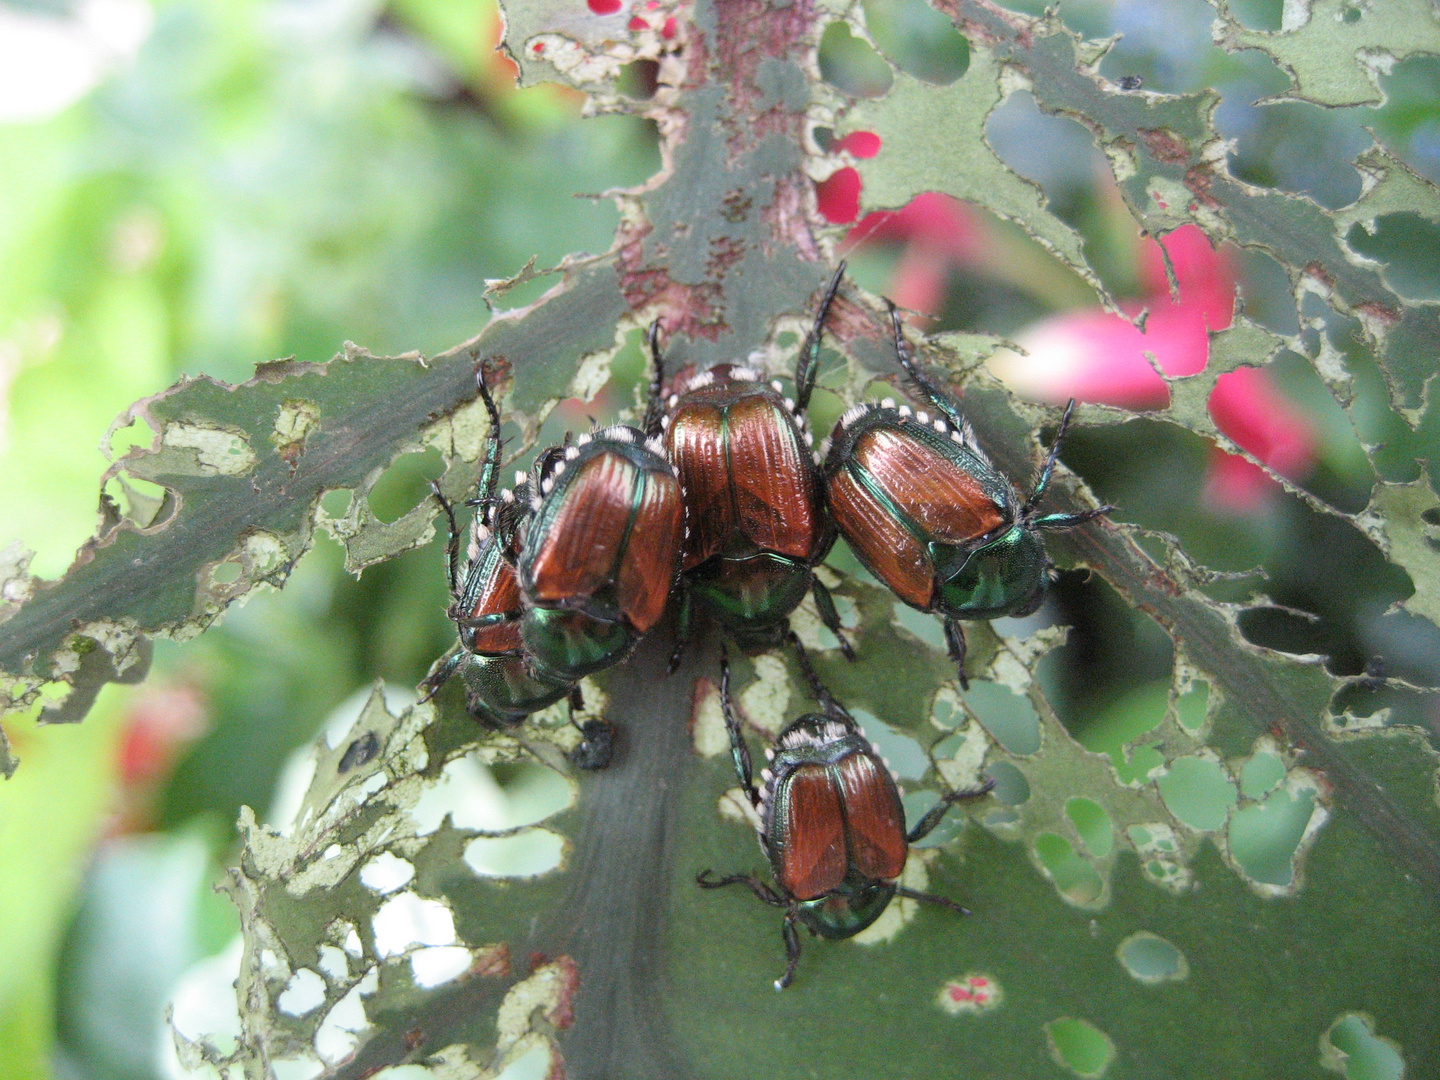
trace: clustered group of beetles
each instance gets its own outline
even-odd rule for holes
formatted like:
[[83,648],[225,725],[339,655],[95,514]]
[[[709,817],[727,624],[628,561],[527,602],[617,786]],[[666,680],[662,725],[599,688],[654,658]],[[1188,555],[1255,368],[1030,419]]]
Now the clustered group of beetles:
[[[966,645],[960,620],[1028,614],[1038,608],[1050,566],[1039,531],[1073,527],[1108,512],[1109,506],[1071,514],[1038,514],[1074,404],[1068,405],[1030,496],[1022,500],[981,451],[956,402],[915,366],[893,304],[890,310],[897,361],[930,412],[888,400],[851,407],[818,453],[804,418],[816,378],[823,328],[845,271],[842,263],[831,280],[796,362],[793,399],[743,366],[721,365],[692,376],[665,395],[658,319],[648,334],[653,368],[643,429],[615,424],[543,451],[511,490],[497,490],[501,465],[500,416],[481,370],[476,379],[491,424],[463,573],[455,508],[434,488],[451,526],[447,558],[458,644],[423,683],[427,697],[458,671],[466,686],[468,712],[485,724],[508,728],[565,697],[577,705],[579,680],[623,660],[676,596],[681,609],[672,671],[702,610],[747,652],[791,643],[822,711],[803,715],[779,733],[757,791],[747,746],[730,697],[728,660],[722,660],[721,699],[741,787],[759,815],[759,840],[775,874],[774,886],[751,875],[698,876],[704,888],[745,884],[764,902],[784,909],[783,936],[789,962],[776,987],[789,985],[801,952],[795,922],[828,939],[849,938],[874,922],[896,894],[965,911],[952,901],[899,886],[909,845],[933,830],[951,805],[990,790],[950,791],[908,832],[894,776],[848,712],[823,688],[787,619],[808,592],[848,658],[854,658],[830,595],[814,571],[841,533],[869,571],[912,607],[939,615],[963,687]],[[592,719],[572,759],[581,768],[603,768],[611,756],[613,728]]]

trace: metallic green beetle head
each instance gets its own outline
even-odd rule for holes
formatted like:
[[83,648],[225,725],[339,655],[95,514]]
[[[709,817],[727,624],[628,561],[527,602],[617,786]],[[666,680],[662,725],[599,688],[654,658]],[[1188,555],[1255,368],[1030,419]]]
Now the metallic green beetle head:
[[1016,523],[991,541],[969,551],[953,547],[950,566],[937,562],[937,581],[936,610],[947,616],[972,620],[1025,615],[1034,611],[1040,604],[1050,562],[1041,539],[1033,527]]
[[571,684],[530,670],[523,657],[517,655],[492,657],[468,654],[460,671],[467,690],[467,711],[482,723],[493,726],[510,727],[519,724],[529,715],[562,699],[570,692]]
[[885,910],[896,893],[896,882],[854,878],[832,892],[813,900],[800,902],[795,905],[795,912],[801,922],[820,937],[832,940],[851,938],[874,923]]

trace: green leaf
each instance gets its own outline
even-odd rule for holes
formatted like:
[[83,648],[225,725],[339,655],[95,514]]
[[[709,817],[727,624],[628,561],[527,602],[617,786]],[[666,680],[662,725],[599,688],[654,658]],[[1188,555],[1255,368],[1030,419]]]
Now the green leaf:
[[[784,965],[780,913],[740,889],[700,891],[695,873],[764,870],[742,809],[716,697],[713,640],[667,679],[668,635],[653,635],[628,663],[584,684],[586,703],[621,725],[621,754],[609,770],[577,775],[562,755],[575,736],[559,706],[508,732],[480,731],[448,696],[393,712],[378,689],[353,727],[316,745],[313,780],[294,823],[241,821],[243,851],[227,882],[245,931],[237,1047],[186,1041],[183,1059],[241,1066],[255,1078],[286,1068],[356,1079],[407,1063],[435,1075],[489,1075],[535,1050],[570,1077],[1057,1076],[1164,1075],[1308,1075],[1364,1058],[1419,1066],[1440,1054],[1430,999],[1440,968],[1440,820],[1429,732],[1343,711],[1336,697],[1361,685],[1327,671],[1319,657],[1266,650],[1246,638],[1242,617],[1266,605],[1215,600],[1217,578],[1170,536],[1114,521],[1054,535],[1049,548],[1061,567],[1089,569],[1174,643],[1170,677],[1116,702],[1082,740],[1064,727],[1049,670],[1064,631],[971,627],[976,689],[962,696],[933,629],[836,553],[825,570],[862,659],[845,664],[808,603],[794,617],[828,687],[861,715],[904,773],[911,809],[993,774],[996,796],[967,806],[908,861],[904,884],[964,902],[973,916],[898,899],[866,933],[842,943],[806,939],[797,982],[778,996],[770,986]],[[0,660],[24,700],[52,681],[73,683],[74,713],[91,685],[139,670],[148,637],[190,637],[257,584],[280,586],[320,525],[342,540],[355,569],[425,542],[435,525],[429,502],[384,523],[368,507],[376,479],[400,456],[432,445],[445,457],[444,491],[459,499],[472,489],[485,428],[472,399],[478,359],[509,369],[505,409],[530,445],[556,398],[596,395],[644,326],[664,315],[670,369],[742,358],[784,374],[841,238],[817,219],[812,182],[846,160],[814,138],[813,123],[881,135],[882,152],[861,165],[863,209],[895,208],[924,190],[953,193],[1013,222],[1103,294],[1077,234],[984,143],[985,118],[1016,88],[1092,131],[1138,224],[1158,234],[1195,221],[1214,239],[1266,252],[1331,315],[1353,317],[1386,377],[1391,404],[1414,427],[1428,421],[1438,308],[1403,298],[1344,238],[1387,212],[1438,216],[1434,188],[1375,150],[1362,163],[1377,183],[1342,214],[1231,178],[1211,119],[1217,97],[1123,93],[1096,74],[1107,44],[974,0],[942,5],[969,42],[969,68],[943,86],[898,71],[885,95],[858,102],[819,81],[818,48],[839,12],[704,2],[667,37],[665,10],[631,8],[600,16],[572,0],[517,1],[508,7],[505,44],[528,84],[551,78],[588,92],[593,110],[640,112],[662,130],[664,169],[644,187],[618,193],[622,220],[607,256],[566,261],[549,293],[439,357],[379,359],[352,347],[326,366],[279,361],[236,388],[199,378],[136,405],[155,438],[117,461],[115,473],[156,486],[116,509],[62,582],[35,583],[15,556],[0,583],[11,605]],[[1205,407],[1218,375],[1291,349],[1351,411],[1361,399],[1323,320],[1288,338],[1242,318],[1214,338],[1206,372],[1171,382],[1172,404],[1152,421],[1224,445]],[[953,377],[981,443],[1017,481],[1034,473],[1050,411],[1018,402],[979,366],[1002,342],[976,333],[929,342],[924,359]],[[1435,621],[1434,491],[1420,478],[1377,485],[1366,513],[1349,516],[1308,494],[1309,511],[1342,520],[1413,577],[1412,617]],[[880,300],[848,285],[830,323],[825,390],[846,405],[895,367]],[[769,653],[736,663],[737,700],[756,743],[807,705],[790,657]],[[656,95],[638,103],[615,90],[625,63],[656,62]],[[1095,505],[1083,481],[1062,469],[1048,498],[1056,511]],[[1080,426],[1127,420],[1116,410],[1082,407]],[[326,513],[323,496],[349,490],[349,510]]]

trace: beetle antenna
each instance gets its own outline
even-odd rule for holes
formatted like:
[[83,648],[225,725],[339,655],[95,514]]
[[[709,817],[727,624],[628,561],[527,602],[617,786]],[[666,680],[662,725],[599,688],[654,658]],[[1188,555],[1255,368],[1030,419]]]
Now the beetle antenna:
[[1039,473],[1033,491],[1019,512],[1019,520],[1036,529],[1068,529],[1105,515],[1114,510],[1115,506],[1107,505],[1076,513],[1060,513],[1036,516],[1035,511],[1047,490],[1052,478],[1059,451],[1067,432],[1077,401],[1072,397],[1067,403],[1056,434]]
[[1067,432],[1077,401],[1073,397],[1068,400],[1055,437],[1048,451],[1031,494],[1020,511],[1020,518],[1028,518],[1044,496],[1052,477],[1059,451]]
[[906,375],[926,400],[952,423],[956,431],[965,431],[966,423],[951,397],[922,372],[911,356],[903,331],[903,325],[896,305],[886,297],[892,325],[893,342],[898,361]]
[[793,629],[787,629],[786,633],[789,641],[794,648],[801,671],[814,697],[827,715],[853,723],[853,718],[834,698],[818,677],[807,651]]
[[825,323],[843,277],[847,264],[842,260],[833,274],[811,329],[800,350],[795,377],[796,401],[796,414],[803,414],[807,407],[818,373],[818,361]]
[[660,434],[664,408],[662,393],[664,377],[664,364],[659,342],[660,319],[658,317],[649,325],[648,340],[652,361],[652,370],[649,394],[644,420],[644,430],[647,437],[654,437]]

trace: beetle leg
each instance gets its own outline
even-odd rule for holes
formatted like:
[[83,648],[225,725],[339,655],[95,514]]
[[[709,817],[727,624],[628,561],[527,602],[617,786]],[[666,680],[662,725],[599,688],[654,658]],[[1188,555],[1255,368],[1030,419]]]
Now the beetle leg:
[[844,634],[837,609],[827,587],[821,582],[818,576],[812,575],[812,592],[821,621],[835,636],[843,653],[847,659],[853,662],[856,658],[853,648]]
[[970,910],[956,902],[944,897],[909,889],[903,886],[896,886],[895,895],[914,900],[932,903],[948,908],[960,914],[967,916],[973,914]]
[[967,652],[967,647],[964,632],[958,620],[947,617],[944,621],[944,633],[950,658],[955,662],[961,687],[965,691],[969,691],[969,681],[964,669]]
[[661,320],[657,317],[650,326],[648,333],[648,342],[653,364],[649,393],[644,420],[644,429],[647,436],[652,437],[660,434],[662,418],[664,414],[664,404],[662,395],[664,375],[663,359],[658,340]]
[[913,844],[927,836],[938,825],[950,808],[960,802],[980,798],[989,793],[995,787],[995,779],[987,778],[982,784],[975,788],[962,791],[948,791],[943,794],[939,802],[927,812],[907,835],[907,843]]
[[494,497],[499,475],[502,446],[500,432],[501,420],[498,408],[488,388],[482,363],[477,365],[475,375],[478,394],[485,406],[489,420],[485,461],[483,466],[479,483],[479,496],[473,503],[482,507]]
[[1105,515],[1117,508],[1111,505],[1104,505],[1099,507],[1076,513],[1068,513],[1050,514],[1031,519],[1029,523],[1034,529],[1068,529]]
[[422,692],[419,701],[423,703],[429,701],[450,678],[468,653],[456,646],[452,646],[452,649],[419,685]]
[[699,872],[696,877],[696,884],[705,889],[716,889],[738,884],[746,885],[758,899],[771,906],[782,907],[789,907],[789,901],[778,894],[769,886],[753,874],[734,874],[716,878],[711,871],[707,869]]
[[615,727],[609,721],[599,717],[589,720],[582,724],[576,721],[574,713],[584,707],[582,691],[578,683],[572,686],[567,699],[569,723],[580,733],[581,741],[566,755],[576,768],[593,771],[605,768],[612,760],[615,738]]
[[433,495],[447,516],[449,527],[449,536],[446,548],[449,588],[453,599],[459,600],[461,596],[459,585],[459,531],[452,503],[443,494],[437,482],[429,481]]
[[811,330],[802,346],[798,356],[795,378],[796,415],[803,415],[813,390],[818,370],[818,360],[824,325],[844,274],[846,263],[841,261],[830,281]]
[[727,655],[722,653],[720,693],[723,712],[732,747],[732,756],[741,785],[752,805],[758,809],[761,799],[754,786],[751,757],[738,719],[735,715],[729,689],[730,669]]
[[787,966],[781,978],[775,981],[774,986],[777,991],[785,989],[792,981],[799,962],[801,951],[800,941],[795,929],[796,916],[793,906],[786,911],[782,925],[782,937],[787,951]]
[[667,667],[667,675],[673,675],[680,665],[685,651],[690,642],[694,612],[690,591],[682,587],[680,607],[676,623],[676,643],[669,659]]
[[495,626],[520,617],[521,612],[494,612],[479,616],[453,617],[457,628],[475,630],[480,630]]
[[953,400],[919,369],[911,356],[904,336],[902,323],[896,306],[887,299],[892,324],[893,340],[898,362],[910,380],[932,406],[946,417],[958,432],[965,430],[966,425]]
[[854,726],[855,722],[852,716],[834,698],[820,680],[814,668],[807,651],[796,633],[787,625],[786,638],[794,649],[801,672],[815,698],[827,715]]

